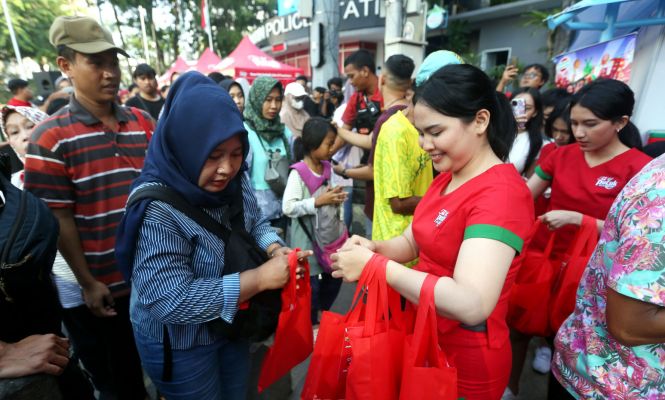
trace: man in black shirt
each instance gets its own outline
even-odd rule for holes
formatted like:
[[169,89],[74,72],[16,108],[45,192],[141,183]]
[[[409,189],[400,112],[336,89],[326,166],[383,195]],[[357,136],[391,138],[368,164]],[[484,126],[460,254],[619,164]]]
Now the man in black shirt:
[[139,89],[138,94],[127,101],[125,106],[138,108],[147,111],[156,121],[164,103],[164,99],[159,92],[157,83],[155,70],[147,64],[139,64],[132,74],[133,80]]

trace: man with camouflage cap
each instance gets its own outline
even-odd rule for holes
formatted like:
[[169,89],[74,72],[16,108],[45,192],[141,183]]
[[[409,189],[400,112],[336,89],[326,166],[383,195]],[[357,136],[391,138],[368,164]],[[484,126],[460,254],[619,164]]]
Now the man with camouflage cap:
[[103,399],[144,399],[146,395],[140,362],[135,346],[129,316],[129,287],[116,266],[114,249],[116,227],[123,213],[131,182],[140,174],[147,148],[148,134],[154,127],[151,117],[142,111],[124,108],[115,102],[120,82],[118,54],[129,55],[114,44],[110,32],[93,19],[86,17],[57,17],[49,31],[49,40],[57,49],[57,65],[73,84],[74,90],[68,105],[35,128],[28,147],[25,166],[25,188],[45,201],[60,222],[59,248],[74,274],[81,288],[60,294],[65,308],[65,324],[75,349],[92,378]]

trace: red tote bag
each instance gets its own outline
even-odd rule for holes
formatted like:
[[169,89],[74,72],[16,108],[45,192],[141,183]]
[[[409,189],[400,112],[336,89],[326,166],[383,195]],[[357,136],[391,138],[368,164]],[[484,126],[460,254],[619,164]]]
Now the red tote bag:
[[300,399],[307,400],[321,399],[334,400],[345,399],[346,381],[348,370],[351,360],[351,353],[347,329],[351,329],[360,325],[360,315],[365,313],[366,303],[363,298],[369,290],[368,283],[372,278],[374,273],[373,269],[365,267],[362,273],[356,288],[351,308],[346,316],[329,311],[323,311],[316,341]]
[[553,288],[552,295],[552,300],[550,308],[550,321],[552,333],[556,333],[562,324],[574,310],[577,290],[585,269],[592,254],[598,242],[598,233],[596,221],[594,218],[584,215],[582,223],[561,265],[558,279]]
[[309,263],[305,261],[304,266],[306,279],[297,280],[296,273],[298,262],[297,254],[301,249],[294,249],[289,255],[289,263],[290,277],[281,294],[282,306],[279,316],[274,343],[269,349],[263,361],[257,389],[260,393],[309,356],[313,349],[313,335],[311,319],[311,290],[309,276]]
[[457,370],[450,366],[445,355],[438,342],[436,311],[434,299],[434,290],[438,277],[428,274],[421,289],[414,332],[406,340],[399,400],[457,400]]
[[[527,247],[525,251],[524,257],[515,281],[511,290],[507,320],[509,326],[524,334],[536,336],[548,337],[555,333],[550,329],[549,314],[552,287],[556,279],[559,268],[560,262],[552,258],[551,254],[557,237],[556,233],[550,233],[550,237],[544,250]],[[543,225],[541,221],[537,219],[530,236],[531,238]]]
[[354,315],[355,320],[349,320],[352,326],[346,330],[351,356],[347,377],[345,394],[347,400],[371,400],[376,399],[397,400],[399,395],[402,366],[402,353],[406,335],[403,317],[398,294],[392,289],[388,287],[386,280],[386,264],[388,260],[384,256],[374,255],[366,267],[374,270],[373,278],[368,284],[366,307],[364,313]]

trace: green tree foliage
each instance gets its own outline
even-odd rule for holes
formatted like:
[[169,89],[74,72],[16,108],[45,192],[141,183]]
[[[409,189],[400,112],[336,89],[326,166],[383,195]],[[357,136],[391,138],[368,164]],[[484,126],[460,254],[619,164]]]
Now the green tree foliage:
[[[235,48],[242,38],[243,33],[247,33],[248,29],[258,26],[264,21],[276,14],[277,0],[209,0],[209,5],[213,39],[216,52],[222,56],[226,56]],[[197,31],[193,48],[203,49],[208,46],[207,34],[200,25],[201,17],[200,0],[190,0],[186,2],[190,10],[194,10],[194,27]]]
[[[20,48],[21,56],[33,58],[41,64],[43,60],[53,64],[56,54],[55,50],[48,40],[48,31],[55,17],[65,14],[70,11],[68,6],[61,0],[8,0],[9,11]],[[3,11],[0,21],[0,59],[8,61],[15,60],[15,56],[5,16]]]
[[[163,72],[176,59],[180,52],[178,45],[183,30],[192,33],[190,46],[198,53],[202,52],[208,45],[207,33],[201,26],[201,0],[99,0],[113,6],[117,12],[116,25],[122,30],[128,27],[140,31],[140,24],[138,6],[143,6],[146,10],[146,27],[149,40],[155,43],[157,50],[157,63],[154,63],[157,70]],[[240,41],[243,34],[272,16],[276,14],[276,0],[209,0],[210,20],[212,28],[214,49],[219,55],[224,56],[231,52]],[[155,28],[154,19],[154,12],[157,8],[169,10],[173,17],[174,23],[163,29]],[[141,40],[140,36],[125,35],[124,39],[128,48],[137,50],[138,55],[143,53]]]

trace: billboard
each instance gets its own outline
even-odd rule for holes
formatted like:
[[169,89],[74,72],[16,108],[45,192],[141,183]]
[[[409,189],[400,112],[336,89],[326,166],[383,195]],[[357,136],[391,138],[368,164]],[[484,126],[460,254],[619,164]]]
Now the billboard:
[[629,83],[635,48],[637,33],[633,33],[628,35],[563,54],[553,59],[556,65],[555,82],[557,87],[566,89],[571,93],[575,93],[588,83],[599,78],[610,78]]

